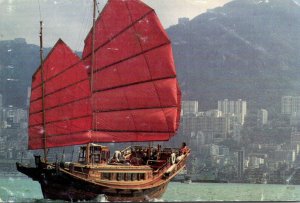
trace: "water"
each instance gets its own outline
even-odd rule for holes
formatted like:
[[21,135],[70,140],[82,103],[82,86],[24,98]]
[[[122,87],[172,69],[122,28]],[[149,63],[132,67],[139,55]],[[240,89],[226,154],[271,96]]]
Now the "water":
[[[169,185],[167,190],[162,199],[155,201],[171,201],[175,202],[186,201],[259,201],[300,201],[300,185],[293,186],[289,185],[279,185],[257,184],[225,184],[203,183],[194,183],[188,184],[171,182]],[[0,180],[0,202],[51,202],[48,200],[43,200],[43,199],[40,187],[38,183],[26,178],[8,178],[2,177]],[[97,199],[100,203],[106,201],[102,196]]]

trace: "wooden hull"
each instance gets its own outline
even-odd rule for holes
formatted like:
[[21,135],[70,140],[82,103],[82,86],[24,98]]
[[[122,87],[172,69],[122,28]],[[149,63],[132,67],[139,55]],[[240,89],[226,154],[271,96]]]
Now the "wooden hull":
[[[64,162],[60,163],[46,163],[42,161],[36,156],[36,167],[30,167],[16,162],[17,170],[40,183],[42,192],[45,199],[73,201],[77,201],[92,200],[97,201],[101,198],[105,197],[109,201],[132,201],[137,202],[146,201],[150,201],[161,198],[165,191],[169,182],[185,167],[185,163],[189,153],[179,156],[171,162],[170,156],[164,158],[156,161],[152,160],[143,165],[117,164],[119,165],[105,163],[96,165]],[[163,152],[161,158],[163,157]]]
[[134,189],[126,189],[128,190],[120,189],[114,189],[107,187],[94,184],[88,181],[77,179],[63,173],[62,173],[58,175],[49,175],[42,179],[40,183],[41,183],[42,190],[45,198],[50,199],[56,199],[71,200],[75,201],[80,200],[93,200],[97,198],[101,194],[105,195],[106,199],[110,201],[145,201],[150,200],[156,198],[160,198],[165,191],[168,181],[158,187],[147,189],[142,190]]
[[73,201],[86,200],[95,200],[103,195],[109,201],[150,201],[156,198],[161,198],[165,191],[170,180],[167,180],[158,186],[152,188],[142,189],[116,189],[95,184],[89,181],[85,181],[81,179],[75,178],[66,173],[59,171],[59,172],[55,169],[40,168],[40,169],[32,167],[32,168],[24,166],[18,163],[17,164],[17,169],[21,172],[27,175],[40,183],[44,198],[46,199],[59,200]]

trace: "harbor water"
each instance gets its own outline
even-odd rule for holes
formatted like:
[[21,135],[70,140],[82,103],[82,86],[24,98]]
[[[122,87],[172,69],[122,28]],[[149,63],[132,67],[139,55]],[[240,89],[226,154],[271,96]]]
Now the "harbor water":
[[[190,183],[190,184],[175,182],[171,182],[166,192],[162,198],[154,201],[169,201],[173,202],[182,201],[300,201],[300,185],[283,185],[261,184],[242,184],[220,183]],[[48,200],[43,200],[41,189],[38,183],[24,177],[0,177],[0,202],[53,202]],[[99,196],[96,201],[102,202],[106,201],[104,196]],[[58,203],[62,201],[54,201]]]

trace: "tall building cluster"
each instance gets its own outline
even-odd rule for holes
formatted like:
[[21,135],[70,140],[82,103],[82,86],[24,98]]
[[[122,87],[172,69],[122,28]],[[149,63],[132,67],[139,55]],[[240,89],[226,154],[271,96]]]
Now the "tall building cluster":
[[246,101],[240,100],[234,101],[230,101],[226,99],[222,101],[218,101],[218,109],[212,109],[204,112],[199,110],[199,106],[198,101],[182,101],[182,130],[185,135],[190,135],[192,138],[197,140],[197,143],[206,144],[219,143],[223,141],[231,136],[238,141],[240,140],[240,129],[244,122],[245,117],[247,112],[247,105]]
[[283,96],[281,100],[281,113],[284,114],[291,115],[291,114],[300,112],[300,96]]
[[218,110],[222,112],[226,115],[230,114],[236,117],[237,121],[238,122],[242,125],[244,124],[246,113],[247,115],[247,102],[240,99],[236,101],[228,100],[229,99],[226,99],[218,101]]

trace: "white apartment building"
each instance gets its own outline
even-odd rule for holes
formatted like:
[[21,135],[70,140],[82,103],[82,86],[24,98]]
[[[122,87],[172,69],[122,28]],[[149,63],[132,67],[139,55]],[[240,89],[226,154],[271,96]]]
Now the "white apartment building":
[[231,101],[227,99],[223,99],[225,100],[219,100],[218,103],[218,110],[223,112],[223,114],[234,114],[237,118],[237,122],[238,122],[242,125],[244,124],[246,113],[247,115],[247,102],[240,99],[236,101]]
[[258,109],[257,118],[257,122],[258,126],[262,126],[267,124],[268,122],[268,111],[264,109],[260,109],[259,111]]
[[182,101],[182,107],[181,111],[182,110],[181,114],[183,115],[190,114],[197,114],[198,112],[198,101]]
[[294,113],[300,112],[300,96],[283,96],[281,100],[281,112],[282,114],[286,114],[290,115]]

